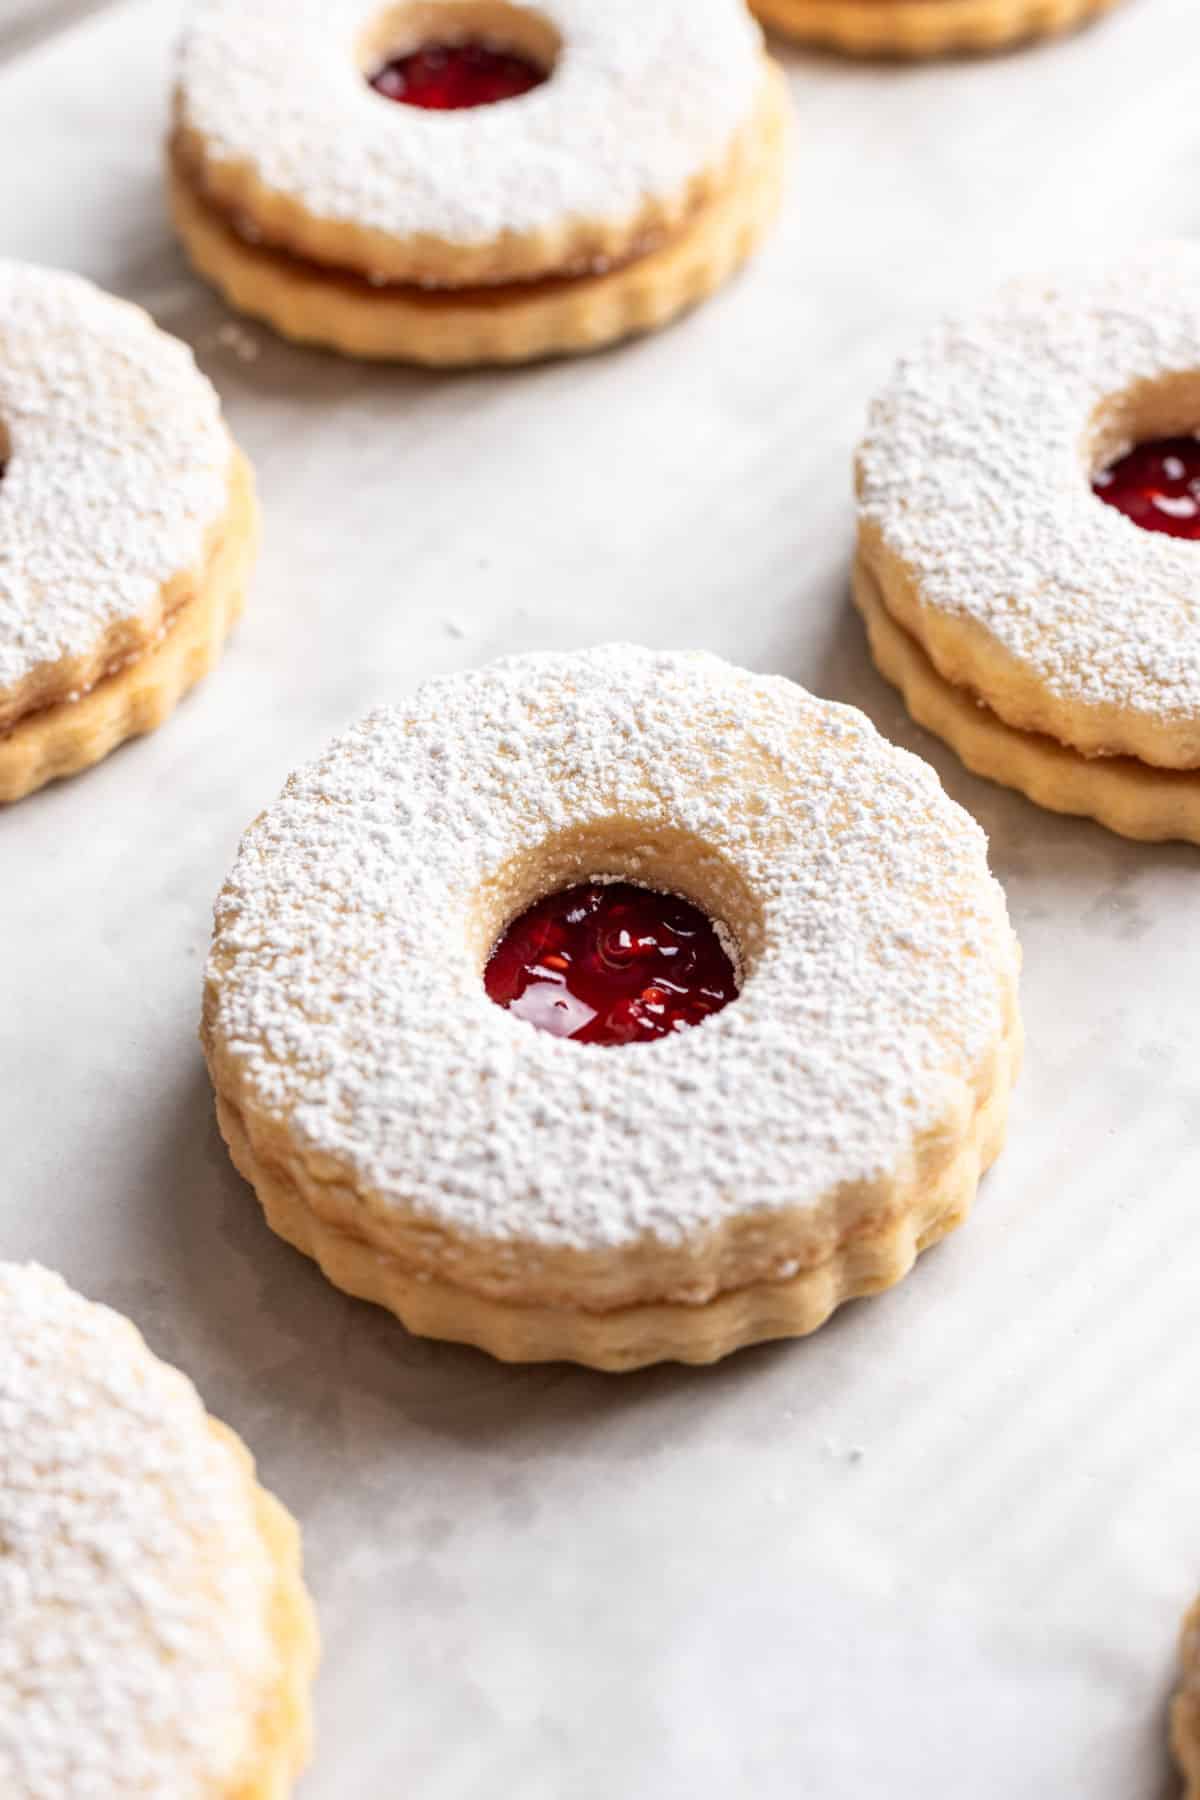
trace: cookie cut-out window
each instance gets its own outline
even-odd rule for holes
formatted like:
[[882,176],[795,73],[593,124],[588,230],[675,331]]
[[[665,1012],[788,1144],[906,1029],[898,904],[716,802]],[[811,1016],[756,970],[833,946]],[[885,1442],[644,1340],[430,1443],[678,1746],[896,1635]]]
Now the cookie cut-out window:
[[363,72],[374,91],[388,101],[428,111],[458,111],[490,106],[522,97],[545,83],[553,72],[559,49],[556,31],[533,10],[487,0],[463,0],[462,4],[412,5],[394,8],[374,25],[362,49]]

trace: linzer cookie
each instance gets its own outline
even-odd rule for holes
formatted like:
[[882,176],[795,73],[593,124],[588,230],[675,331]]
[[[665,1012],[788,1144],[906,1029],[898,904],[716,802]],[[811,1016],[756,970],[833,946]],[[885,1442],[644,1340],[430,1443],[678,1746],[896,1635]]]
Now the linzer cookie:
[[946,740],[973,770],[1022,791],[1051,810],[1089,816],[1133,839],[1200,838],[1200,246],[1185,243],[1151,246],[1114,269],[1072,279],[1015,283],[979,314],[944,322],[902,363],[874,405],[858,461],[859,533],[855,589],[879,667],[902,691],[913,717]]
[[801,40],[854,54],[916,57],[997,50],[1069,31],[1111,9],[1118,0],[751,0],[752,8],[768,26]]
[[208,1417],[191,1383],[152,1355],[127,1319],[83,1299],[43,1269],[0,1264],[0,1788],[6,1800],[126,1800],[135,1794],[182,1800],[284,1800],[307,1754],[316,1632],[301,1574],[299,1534],[291,1518],[256,1482],[251,1458],[234,1434]]
[[169,169],[174,218],[194,264],[242,311],[266,320],[288,337],[361,356],[446,365],[519,361],[594,348],[662,325],[715,290],[749,256],[778,208],[789,113],[782,73],[764,57],[760,33],[740,0],[547,0],[531,7],[492,0],[435,0],[384,8],[355,0],[195,0],[180,52]]
[[929,767],[884,742],[860,714],[703,655],[664,655],[620,645],[582,654],[521,657],[426,685],[408,703],[373,714],[297,775],[248,833],[217,905],[202,1029],[223,1135],[276,1231],[319,1262],[336,1285],[388,1307],[415,1332],[478,1345],[507,1360],[571,1359],[614,1370],[670,1359],[707,1363],[749,1342],[814,1331],[844,1299],[888,1287],[969,1211],[981,1173],[999,1152],[1019,1051],[1016,945],[978,826],[948,800]]
[[255,549],[257,521],[251,474],[223,423],[217,397],[185,346],[158,330],[145,313],[70,275],[0,261],[0,801],[15,801],[49,781],[95,764],[126,738],[155,729],[216,660],[241,606]]

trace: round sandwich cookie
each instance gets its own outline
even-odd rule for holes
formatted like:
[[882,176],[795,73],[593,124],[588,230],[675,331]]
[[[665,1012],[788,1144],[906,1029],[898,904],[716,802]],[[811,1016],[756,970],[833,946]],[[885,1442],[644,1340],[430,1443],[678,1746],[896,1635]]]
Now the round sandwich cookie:
[[790,114],[783,75],[765,56],[760,33],[741,0],[549,0],[526,6],[499,0],[422,0],[382,7],[359,0],[194,0],[179,55],[168,181],[176,224],[193,264],[238,308],[297,340],[358,356],[444,366],[515,362],[595,348],[664,325],[717,288],[749,257],[778,209]]
[[229,437],[215,393],[186,347],[158,329],[144,312],[68,274],[0,261],[0,802],[16,801],[50,781],[88,768],[131,736],[154,730],[216,661],[243,602],[256,548],[257,516],[250,468]]
[[1091,817],[1132,839],[1200,839],[1200,245],[1170,242],[1146,248],[1116,267],[1071,278],[1014,283],[976,315],[948,320],[902,361],[874,406],[858,459],[858,542],[854,590],[879,668],[901,689],[914,718],[952,746],[972,770],[1019,790],[1051,810]]
[[187,1378],[154,1357],[129,1321],[71,1291],[58,1276],[36,1267],[0,1263],[0,1790],[7,1800],[127,1800],[136,1794],[182,1800],[284,1800],[308,1754],[310,1688],[317,1655],[313,1612],[302,1582],[299,1532],[279,1503],[257,1485],[250,1455],[233,1433],[210,1418]]
[[915,58],[1001,50],[1068,32],[1112,9],[1119,0],[750,0],[753,11],[771,28],[808,43],[858,55]]
[[613,646],[581,654],[524,656],[427,684],[405,703],[374,713],[294,777],[248,833],[217,905],[201,1028],[225,1140],[276,1232],[314,1258],[337,1286],[390,1308],[413,1332],[477,1345],[508,1361],[565,1359],[624,1370],[666,1359],[708,1363],[750,1342],[811,1332],[844,1300],[890,1286],[969,1211],[981,1173],[999,1152],[1020,1050],[1017,947],[979,828],[947,798],[929,767],[885,742],[859,713],[710,657]]

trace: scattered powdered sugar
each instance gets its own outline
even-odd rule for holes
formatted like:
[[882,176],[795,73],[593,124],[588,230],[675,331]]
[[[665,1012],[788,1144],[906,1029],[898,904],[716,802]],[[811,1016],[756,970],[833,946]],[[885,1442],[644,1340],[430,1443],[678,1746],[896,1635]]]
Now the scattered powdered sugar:
[[266,187],[289,197],[315,216],[408,238],[423,234],[471,246],[581,220],[635,218],[649,199],[673,200],[725,152],[750,115],[761,78],[761,35],[739,0],[543,0],[528,8],[556,29],[563,45],[551,78],[528,94],[501,104],[441,113],[394,103],[372,91],[360,62],[360,41],[386,10],[378,0],[194,0],[179,58],[180,122],[204,137],[210,160],[252,170]]
[[[892,1171],[918,1131],[941,1119],[998,1040],[1017,954],[999,888],[987,871],[985,837],[921,761],[887,744],[859,712],[817,700],[787,680],[752,676],[712,657],[610,646],[583,654],[524,656],[426,684],[406,704],[374,713],[297,776],[249,832],[216,909],[208,1024],[233,1101],[286,1119],[295,1143],[384,1208],[394,1207],[483,1240],[595,1249],[649,1237],[674,1246],[736,1214],[817,1203],[833,1186]],[[765,916],[765,935],[738,999],[699,1027],[653,1044],[616,1048],[552,1039],[489,1002],[468,932],[479,887],[565,829],[616,821],[636,821],[635,842],[671,827],[689,831],[736,869]]]
[[138,1795],[197,1800],[225,1791],[247,1753],[273,1655],[266,1625],[273,1573],[254,1521],[245,1476],[210,1430],[198,1395],[182,1375],[153,1358],[128,1320],[73,1293],[58,1277],[38,1268],[0,1264],[0,1792],[9,1800],[128,1800]]
[[1057,283],[1026,281],[1009,286],[981,315],[944,322],[899,367],[874,405],[859,457],[861,511],[915,578],[928,607],[978,621],[1053,694],[1088,705],[1109,704],[1158,719],[1200,716],[1200,555],[1193,543],[1146,532],[1091,493],[1090,438],[1098,408],[1142,384],[1200,372],[1200,243],[1148,246],[1119,268]]
[[256,362],[261,354],[261,345],[258,339],[236,322],[230,321],[222,325],[216,334],[218,344],[222,347],[230,350],[239,361],[247,364]]
[[152,608],[163,585],[199,562],[208,532],[227,506],[231,447],[214,389],[198,370],[189,349],[158,329],[142,310],[113,298],[76,276],[0,260],[0,462],[8,462],[0,487],[0,693],[63,657],[86,657],[101,649],[106,632],[121,622],[135,622]]

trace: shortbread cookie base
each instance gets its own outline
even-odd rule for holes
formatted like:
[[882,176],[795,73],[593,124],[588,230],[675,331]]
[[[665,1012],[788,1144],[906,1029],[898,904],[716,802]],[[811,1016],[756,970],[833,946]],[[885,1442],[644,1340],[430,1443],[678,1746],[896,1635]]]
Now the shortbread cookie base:
[[1171,1723],[1172,1746],[1186,1782],[1183,1800],[1200,1800],[1200,1601],[1197,1601],[1185,1619],[1180,1638],[1181,1681],[1172,1706]]
[[1031,40],[1065,33],[1111,9],[1118,0],[751,0],[752,9],[769,27],[800,40],[854,54],[919,58],[960,52],[997,50]]
[[[978,698],[996,719],[1019,733],[1047,738],[1087,761],[1125,758],[1156,770],[1189,773],[1200,765],[1200,735],[1195,704],[1177,716],[1152,703],[1134,708],[1114,698],[1098,703],[1079,697],[1077,674],[1087,669],[1086,637],[1080,636],[1068,653],[1074,671],[1071,688],[1056,685],[1036,667],[1015,656],[984,623],[966,613],[959,615],[927,601],[921,576],[888,546],[874,522],[864,518],[859,524],[858,561],[870,570],[889,614],[918,645],[937,674],[951,686]],[[1136,625],[1125,627],[1132,636]]]
[[316,1215],[284,1171],[261,1163],[250,1143],[238,1108],[217,1092],[218,1121],[236,1168],[254,1187],[272,1230],[317,1263],[330,1281],[345,1292],[386,1308],[416,1335],[474,1346],[505,1362],[569,1361],[609,1372],[624,1372],[664,1361],[707,1365],[751,1344],[812,1334],[846,1301],[884,1291],[905,1278],[919,1255],[966,1221],[981,1177],[1003,1149],[1011,1090],[1019,1070],[1022,1048],[1021,1022],[1014,1012],[997,1063],[995,1085],[975,1112],[962,1143],[937,1182],[918,1194],[899,1216],[851,1234],[832,1258],[787,1280],[758,1283],[722,1294],[703,1304],[640,1304],[604,1312],[500,1302],[408,1270],[400,1259]]
[[[798,1274],[823,1268],[849,1244],[860,1244],[891,1228],[952,1182],[954,1164],[981,1108],[1015,1080],[1020,1029],[1014,942],[1010,969],[997,972],[1002,984],[1002,1022],[978,1065],[946,1094],[945,1110],[910,1140],[897,1167],[880,1167],[868,1177],[838,1183],[804,1208],[749,1209],[685,1238],[644,1235],[618,1243],[583,1246],[460,1231],[425,1209],[359,1190],[336,1163],[297,1144],[289,1115],[260,1106],[246,1093],[239,1052],[214,1031],[216,989],[208,982],[201,1034],[216,1095],[233,1134],[247,1145],[246,1162],[267,1185],[278,1184],[335,1239],[365,1245],[414,1282],[471,1294],[502,1309],[609,1316],[649,1306],[681,1308],[689,1316],[720,1296],[761,1288],[774,1291]],[[420,1193],[423,1183],[416,1171],[411,1186]]]
[[190,599],[225,522],[233,448],[214,387],[198,370],[191,349],[158,328],[143,309],[105,293],[76,275],[0,259],[0,460],[5,464],[0,492],[0,740],[24,718],[88,691],[109,673],[152,649],[179,608]]
[[285,1800],[310,1757],[312,1736],[310,1694],[319,1656],[319,1642],[314,1607],[303,1583],[299,1526],[277,1499],[258,1484],[252,1457],[236,1433],[210,1417],[210,1428],[243,1467],[260,1533],[274,1569],[274,1586],[270,1609],[270,1630],[277,1656],[278,1680],[264,1701],[256,1721],[253,1747],[244,1767],[227,1790],[223,1800]]
[[1050,737],[1009,726],[981,702],[940,675],[916,640],[890,616],[877,580],[860,555],[853,574],[854,600],[865,621],[874,662],[886,679],[899,689],[914,720],[947,743],[971,771],[1022,793],[1046,810],[1094,819],[1120,835],[1144,842],[1180,840],[1200,844],[1200,772],[1162,769],[1127,756],[1087,758]]
[[705,204],[692,220],[659,248],[606,273],[463,291],[373,286],[359,278],[244,241],[223,215],[204,202],[179,166],[172,162],[168,180],[175,223],[192,263],[241,312],[265,321],[289,339],[366,359],[403,361],[442,367],[514,363],[592,350],[662,327],[716,290],[750,257],[778,212],[788,140],[789,104],[784,74],[771,64],[744,165],[732,185]]
[[241,612],[257,546],[258,518],[252,472],[245,458],[235,452],[227,517],[212,539],[208,560],[195,582],[194,592],[178,606],[157,642],[73,701],[62,701],[29,714],[0,738],[0,804],[18,801],[54,780],[76,774],[100,762],[127,739],[156,730],[171,714],[181,699],[217,663],[230,630]]

